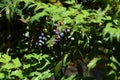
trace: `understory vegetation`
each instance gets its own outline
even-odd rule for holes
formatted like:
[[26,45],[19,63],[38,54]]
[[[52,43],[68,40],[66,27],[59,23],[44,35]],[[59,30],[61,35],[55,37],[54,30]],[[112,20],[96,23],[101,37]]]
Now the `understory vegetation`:
[[120,0],[1,0],[0,3],[0,80],[119,80],[120,78]]

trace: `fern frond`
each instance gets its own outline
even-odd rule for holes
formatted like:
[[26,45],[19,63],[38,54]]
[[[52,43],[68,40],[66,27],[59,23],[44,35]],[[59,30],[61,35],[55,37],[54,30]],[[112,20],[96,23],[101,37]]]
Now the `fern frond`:
[[109,38],[112,43],[114,37],[115,38],[116,38],[119,43],[120,39],[120,27],[114,27],[116,26],[111,23],[108,23],[104,29],[103,30],[103,38],[105,38],[107,34],[109,34]]

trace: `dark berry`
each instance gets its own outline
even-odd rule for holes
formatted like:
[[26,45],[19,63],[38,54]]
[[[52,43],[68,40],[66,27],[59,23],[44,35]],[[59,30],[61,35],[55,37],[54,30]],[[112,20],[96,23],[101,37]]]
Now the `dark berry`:
[[62,32],[59,34],[61,38],[62,37],[64,36],[64,32]]
[[45,44],[45,42],[41,40],[38,41],[42,44]]
[[39,36],[39,39],[42,39],[42,36]]
[[57,36],[59,33],[59,31],[57,30],[53,30],[53,31]]

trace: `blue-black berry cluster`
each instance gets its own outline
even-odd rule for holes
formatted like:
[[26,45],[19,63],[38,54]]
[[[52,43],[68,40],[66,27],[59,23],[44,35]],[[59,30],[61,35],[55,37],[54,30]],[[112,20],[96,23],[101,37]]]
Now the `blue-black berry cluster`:
[[61,40],[66,38],[70,32],[70,29],[65,28],[61,30],[60,31],[57,27],[56,29],[53,29],[54,37],[55,35],[54,40],[54,44],[60,43],[58,42],[61,41]]
[[93,0],[83,0],[79,2],[81,4],[85,6],[86,7],[91,7],[92,3]]
[[90,2],[92,0],[82,0],[81,3],[81,4]]
[[38,38],[39,39],[37,43],[35,44],[39,46],[45,45],[45,44],[47,40],[47,38],[44,33],[41,33]]

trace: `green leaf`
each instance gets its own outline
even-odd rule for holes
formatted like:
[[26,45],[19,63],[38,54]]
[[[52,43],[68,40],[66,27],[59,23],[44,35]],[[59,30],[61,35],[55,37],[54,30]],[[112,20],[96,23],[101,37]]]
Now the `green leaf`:
[[70,54],[65,54],[64,58],[63,59],[63,65],[64,67],[68,65],[69,64],[69,60],[67,63],[67,59],[69,55]]
[[63,16],[61,17],[68,17],[71,13],[71,11],[65,11],[59,15]]
[[111,76],[113,76],[111,77],[115,80],[119,80],[117,78],[117,75],[115,71],[114,70],[110,70],[108,74],[106,75]]
[[4,73],[0,73],[0,79],[4,80],[2,79],[6,77],[5,76]]
[[106,27],[110,27],[114,25],[110,22],[108,23],[107,23]]
[[37,2],[35,3],[36,7],[34,11],[38,11],[39,9],[43,9],[48,8],[48,5],[45,4],[41,2]]
[[115,31],[113,28],[113,30],[111,29],[113,31],[108,32],[110,33],[110,40],[112,43],[114,35]]
[[107,74],[110,75],[111,75],[115,73],[115,72],[116,71],[112,70]]
[[1,3],[0,4],[0,8],[3,8],[5,5]]
[[45,79],[50,77],[54,74],[50,73],[50,70],[47,70],[43,72],[42,75],[43,79]]
[[32,57],[36,59],[42,58],[43,59],[41,55],[43,54],[39,55],[35,53],[32,53]]
[[61,16],[57,14],[54,14],[52,17],[53,22],[58,21],[61,19]]
[[30,76],[37,76],[35,75],[39,76],[37,75],[41,76],[41,72],[35,71],[33,72],[32,73],[31,71]]
[[78,14],[74,19],[76,23],[76,24],[80,24],[85,22],[84,19],[84,14]]
[[34,0],[20,0],[21,2],[25,2],[25,4],[24,8],[28,7],[29,4],[34,3]]
[[115,34],[118,42],[120,42],[120,28],[116,29],[116,30]]
[[120,67],[120,64],[117,59],[113,56],[109,58],[111,59],[110,60],[115,63],[119,65]]
[[24,69],[30,68],[31,64],[24,64],[23,66],[23,70]]
[[59,61],[55,67],[54,71],[54,75],[57,76],[61,70],[62,68],[62,61]]
[[86,10],[85,10],[80,11],[84,14],[84,18],[88,16],[89,16],[89,12]]
[[54,9],[51,13],[54,15],[55,14],[61,15],[62,12],[63,14],[66,10],[66,8],[64,7],[59,7],[53,6],[53,10]]
[[108,65],[114,69],[112,70],[117,70],[117,68],[115,64],[115,63],[112,62]]
[[111,16],[106,16],[106,20],[111,20],[112,19]]
[[9,55],[5,54],[3,56],[2,54],[3,60],[4,58],[6,62],[8,62],[12,59],[11,58]]
[[11,57],[9,55],[5,54],[3,54],[0,59],[0,62],[4,63],[8,63],[11,59]]
[[49,14],[47,14],[47,13],[43,11],[44,12],[40,12],[36,14],[30,18],[30,21],[31,25],[34,21],[38,21],[39,23],[39,18],[42,17]]
[[66,19],[65,17],[63,21],[64,23],[65,24],[72,24],[73,22],[73,21],[70,17],[66,17]]
[[75,0],[70,0],[72,1],[65,1],[65,3],[70,4],[74,4],[75,2]]
[[23,79],[23,74],[21,70],[14,70],[16,71],[12,71],[11,74],[12,76],[16,76],[20,78],[21,79]]
[[54,43],[54,36],[51,36],[53,37],[49,39],[46,44],[47,44],[48,47],[52,47]]
[[65,78],[64,77],[60,80],[75,80],[76,75],[72,74],[74,75],[69,76],[71,77]]
[[20,58],[15,58],[17,59],[13,59],[12,61],[14,65],[15,68],[18,68],[23,65],[21,63],[19,59]]
[[24,56],[26,59],[31,59],[32,56],[33,58],[33,55],[32,54],[29,54]]
[[103,37],[107,36],[105,35],[112,29],[110,27],[114,25],[111,23],[107,23],[106,27],[103,29]]
[[103,21],[104,17],[103,16],[99,16],[99,14],[96,18],[96,23],[99,23]]
[[104,38],[107,34],[111,35],[109,36],[111,43],[113,40],[113,38],[116,38],[119,43],[120,39],[120,28],[116,26],[111,23],[108,23],[104,29],[103,30],[103,36]]
[[90,69],[92,69],[98,64],[96,63],[102,59],[100,58],[93,58],[89,63],[87,66],[88,67],[88,71],[90,71]]
[[0,68],[3,69],[13,69],[14,67],[15,66],[11,63],[8,63],[4,65]]
[[15,11],[17,14],[18,15],[22,18],[24,17],[23,13],[21,9],[16,9]]
[[[45,80],[50,77],[54,74],[50,73],[50,70],[47,70],[43,72],[37,72],[37,71],[35,71],[31,73],[30,76],[34,76],[32,77],[32,80]],[[34,77],[35,76],[35,77]],[[36,77],[37,76],[37,77]]]

